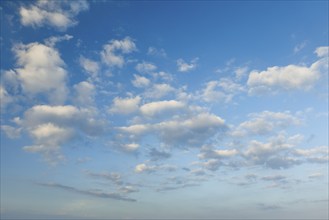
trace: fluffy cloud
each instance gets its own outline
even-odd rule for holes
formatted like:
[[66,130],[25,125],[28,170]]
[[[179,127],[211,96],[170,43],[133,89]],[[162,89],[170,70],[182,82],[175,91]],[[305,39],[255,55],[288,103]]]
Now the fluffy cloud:
[[137,50],[136,46],[134,42],[131,38],[127,37],[122,40],[112,40],[107,44],[103,45],[103,49],[100,53],[102,61],[109,66],[114,67],[116,66],[120,68],[125,64],[124,56],[123,58],[122,54],[127,54],[132,53],[132,52]]
[[146,87],[150,84],[150,80],[145,77],[138,75],[134,74],[134,80],[132,80],[132,84],[136,87],[138,88],[142,88]]
[[172,112],[183,109],[185,106],[185,104],[181,102],[173,100],[168,100],[170,101],[161,101],[148,103],[141,106],[140,109],[141,113],[145,116],[151,117],[165,113]]
[[252,135],[265,135],[270,134],[276,130],[286,128],[293,125],[297,125],[301,124],[301,120],[293,115],[289,112],[276,112],[264,111],[262,112],[249,114],[250,120],[243,122],[231,131],[231,135],[235,137],[244,137]]
[[104,123],[95,117],[96,113],[88,109],[80,109],[70,105],[64,106],[58,106],[38,105],[29,109],[25,112],[24,117],[20,123],[23,129],[27,131],[34,141],[34,145],[30,146],[25,146],[24,150],[31,152],[37,152],[42,153],[47,161],[52,164],[56,164],[60,160],[64,159],[64,157],[61,153],[61,146],[67,143],[77,136],[82,132],[85,137],[98,135],[102,133],[104,129]]
[[154,64],[146,62],[141,62],[143,63],[138,63],[135,68],[139,73],[151,73],[157,69],[157,68]]
[[95,87],[93,84],[86,81],[84,81],[74,85],[74,87],[76,94],[75,100],[77,103],[78,104],[82,106],[88,106],[93,104],[94,103]]
[[197,63],[199,59],[200,58],[195,58],[191,60],[190,63],[185,62],[183,59],[178,59],[177,62],[178,71],[181,72],[188,72],[193,70],[197,67]]
[[328,57],[329,53],[329,47],[327,46],[322,46],[324,47],[320,47],[316,48],[315,53],[316,53],[318,57]]
[[155,84],[145,92],[145,96],[148,98],[157,99],[164,97],[170,93],[174,92],[176,90],[171,85],[164,83],[160,83],[162,84]]
[[80,12],[85,11],[89,9],[89,5],[87,1],[83,0],[75,1],[50,1],[40,0],[33,4],[28,7],[22,6],[19,11],[21,19],[21,24],[25,26],[40,27],[46,26],[50,26],[62,31],[68,29],[66,28],[76,25],[78,22],[74,19]]
[[109,110],[111,113],[124,114],[130,114],[135,112],[138,111],[139,107],[139,104],[141,100],[141,97],[137,96],[133,98],[120,98],[118,97],[114,98],[113,103]]
[[235,95],[245,90],[244,89],[240,84],[236,83],[231,80],[227,78],[224,78],[218,81],[210,81],[206,84],[205,88],[201,91],[199,96],[203,101],[210,102],[217,102],[221,101],[226,103],[231,101]]
[[201,113],[190,117],[186,119],[182,118],[178,118],[157,123],[153,124],[139,124],[133,125],[126,127],[122,127],[118,128],[121,132],[138,137],[142,136],[146,134],[152,134],[159,138],[160,141],[170,147],[176,146],[187,147],[201,147],[204,143],[215,135],[224,131],[226,127],[224,120],[217,116],[212,114],[206,113]]
[[258,94],[261,92],[277,92],[281,90],[308,90],[312,88],[322,75],[326,74],[328,70],[328,64],[326,56],[328,56],[328,47],[320,47],[315,50],[315,53],[322,59],[320,59],[309,66],[294,65],[290,65],[281,67],[277,66],[270,67],[263,71],[252,71],[249,75],[247,83],[249,90],[249,94]]
[[292,136],[287,138],[284,134],[279,134],[279,135],[270,139],[268,143],[264,143],[254,140],[250,141],[248,147],[242,154],[248,161],[254,164],[263,165],[270,168],[275,169],[288,168],[294,165],[300,164],[302,161],[294,157],[291,153],[293,148],[303,140],[303,136],[299,135]]
[[81,56],[79,60],[81,66],[87,73],[91,74],[92,77],[96,77],[98,73],[100,68],[99,64],[95,61],[93,61],[82,56]]
[[65,101],[67,94],[67,90],[66,83],[67,73],[64,68],[65,64],[61,58],[59,53],[56,49],[42,44],[36,43],[31,43],[26,45],[22,44],[17,45],[14,47],[14,51],[17,58],[17,64],[20,68],[15,69],[17,76],[18,81],[19,81],[24,92],[30,95],[44,94],[48,95],[50,101],[54,103],[62,103]]

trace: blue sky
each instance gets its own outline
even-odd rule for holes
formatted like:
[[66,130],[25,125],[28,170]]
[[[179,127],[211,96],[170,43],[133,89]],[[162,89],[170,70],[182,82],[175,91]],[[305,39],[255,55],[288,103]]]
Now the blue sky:
[[279,219],[328,219],[328,1],[20,1],[1,1],[1,211],[1,218],[101,218],[113,219],[132,218],[154,218]]

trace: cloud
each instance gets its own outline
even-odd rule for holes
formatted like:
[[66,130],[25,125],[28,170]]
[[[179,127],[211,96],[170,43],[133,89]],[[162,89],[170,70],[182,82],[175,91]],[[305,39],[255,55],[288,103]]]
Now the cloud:
[[220,149],[222,150],[217,149],[213,149],[209,147],[203,146],[201,149],[201,154],[200,154],[197,156],[201,159],[214,158],[221,158],[219,159],[229,158],[237,155],[240,153],[235,149]]
[[149,55],[161,57],[167,57],[167,55],[164,49],[163,48],[159,49],[158,49],[154,47],[149,47],[147,53],[147,55]]
[[102,61],[107,65],[111,67],[116,67],[114,66],[121,68],[125,63],[124,56],[123,58],[122,54],[128,54],[133,52],[137,50],[136,46],[133,40],[129,37],[126,37],[122,40],[112,40],[107,44],[103,45],[103,49],[100,53]]
[[152,148],[149,153],[149,155],[152,161],[156,161],[169,158],[170,156],[171,158],[171,154],[169,152],[156,149],[157,148]]
[[293,52],[296,54],[300,52],[304,47],[305,49],[305,47],[307,43],[306,41],[303,42],[295,46]]
[[65,64],[61,58],[59,52],[54,48],[38,43],[31,43],[26,45],[22,44],[16,45],[13,49],[17,59],[17,64],[19,68],[15,69],[17,76],[17,78],[24,92],[30,95],[34,96],[38,94],[46,94],[51,102],[60,104],[64,102],[66,98],[67,94],[66,80],[67,78],[67,72],[64,68]]
[[223,102],[227,103],[231,101],[232,101],[233,97],[237,94],[244,91],[244,90],[243,86],[239,84],[234,82],[230,79],[226,78],[223,78],[218,81],[211,81],[207,82],[205,88],[200,92],[198,92],[201,99],[206,102]]
[[144,116],[151,117],[165,113],[176,112],[181,109],[185,108],[185,104],[181,102],[174,100],[171,100],[167,101],[162,101],[146,103],[140,107],[140,111]]
[[185,62],[183,59],[178,59],[177,62],[178,71],[181,72],[188,72],[193,70],[197,67],[197,63],[199,59],[200,58],[195,58],[191,60],[190,63]]
[[19,138],[21,134],[22,129],[21,128],[17,128],[7,125],[1,125],[1,129],[6,135],[7,136],[12,139]]
[[0,98],[1,110],[5,109],[8,105],[14,102],[15,98],[12,95],[11,96],[3,85],[0,85]]
[[277,66],[270,67],[263,71],[252,71],[249,75],[247,83],[249,90],[249,94],[260,94],[263,92],[279,92],[282,90],[310,90],[322,76],[326,74],[328,70],[328,63],[326,57],[328,54],[328,47],[318,47],[315,52],[320,59],[315,62],[309,66],[293,65],[289,65],[281,67]]
[[316,53],[318,57],[328,57],[329,53],[329,47],[327,46],[324,46],[316,48],[315,53]]
[[114,172],[107,172],[97,173],[89,171],[85,171],[85,174],[89,176],[89,177],[98,178],[109,180],[117,185],[121,186],[122,185],[124,184],[122,180],[122,176],[118,173]]
[[162,121],[158,123],[152,124],[138,124],[132,125],[125,127],[119,127],[118,130],[129,136],[134,136],[139,138],[144,135],[151,134],[155,135],[161,142],[168,146],[173,147],[200,147],[208,140],[216,135],[225,131],[226,127],[224,120],[217,116],[212,114],[206,113],[199,113],[199,114],[185,118],[177,118],[169,120]]
[[261,178],[262,180],[269,181],[281,181],[286,179],[288,177],[281,175],[272,175],[270,176],[265,176]]
[[148,165],[144,163],[143,163],[136,165],[135,170],[136,173],[150,173],[162,170],[172,172],[176,170],[177,169],[176,166],[166,164],[162,165]]
[[109,112],[113,113],[122,114],[130,114],[135,112],[139,110],[139,104],[141,100],[141,97],[139,96],[135,96],[137,97],[129,98],[124,98],[116,97],[113,99],[113,103],[109,110]]
[[150,82],[150,80],[145,77],[138,75],[134,74],[134,80],[132,80],[132,84],[137,88],[144,88],[148,86],[149,86]]
[[74,187],[69,186],[56,183],[38,183],[38,185],[54,188],[61,189],[67,191],[84,195],[92,196],[94,197],[110,199],[119,200],[131,202],[136,202],[136,200],[134,199],[123,196],[121,195],[122,194],[110,192],[112,193],[103,192],[102,190],[84,190],[78,189]]
[[95,87],[92,83],[85,81],[83,81],[73,86],[74,89],[76,93],[75,100],[78,105],[83,106],[89,106],[93,104],[94,104],[95,88]]
[[40,27],[49,26],[62,31],[66,30],[67,28],[76,25],[78,22],[74,19],[80,12],[85,11],[89,9],[89,5],[87,1],[82,0],[76,1],[50,1],[40,0],[33,4],[28,7],[22,6],[19,10],[21,24],[25,26],[31,26],[35,28]]
[[249,69],[249,67],[245,66],[244,67],[240,67],[236,68],[234,72],[235,74],[235,76],[238,80],[244,77]]
[[293,148],[303,140],[303,137],[300,135],[295,135],[287,138],[284,134],[278,134],[280,135],[270,138],[269,142],[265,143],[260,142],[255,140],[251,140],[247,148],[242,154],[247,160],[249,163],[261,165],[274,169],[288,168],[294,165],[302,164],[302,160],[295,158],[291,153]]
[[279,129],[281,130],[285,128],[289,127],[293,125],[299,125],[302,123],[300,119],[293,115],[289,112],[278,112],[262,111],[264,112],[248,114],[249,120],[245,121],[238,125],[236,128],[232,129],[231,134],[234,137],[248,137],[252,135],[266,135],[270,134]]
[[296,149],[291,153],[296,156],[305,158],[308,161],[306,162],[315,163],[328,163],[329,159],[329,147],[327,146],[318,146],[320,147],[316,147],[305,149]]
[[96,77],[99,71],[100,67],[101,66],[97,63],[99,62],[93,61],[82,56],[80,56],[79,61],[82,68],[94,78]]
[[164,97],[170,93],[174,92],[176,90],[171,85],[164,83],[160,83],[162,84],[155,84],[151,87],[145,92],[145,97],[149,98],[158,99]]
[[143,74],[147,73],[149,74],[153,72],[157,69],[157,65],[156,67],[154,64],[147,62],[143,61],[142,63],[138,63],[135,68],[139,73],[145,73]]
[[53,36],[45,40],[45,44],[50,47],[54,47],[57,43],[63,41],[67,41],[73,38],[73,36],[66,34],[62,36]]
[[34,145],[24,147],[23,149],[29,152],[34,152],[41,153],[49,164],[55,164],[59,161],[65,159],[61,152],[61,146],[69,142],[74,138],[78,137],[79,133],[82,133],[86,137],[90,137],[99,135],[104,132],[105,123],[95,117],[97,112],[90,109],[82,108],[78,108],[70,105],[62,106],[37,105],[29,109],[24,113],[24,117],[21,121],[21,125],[24,130],[27,131],[34,141]]

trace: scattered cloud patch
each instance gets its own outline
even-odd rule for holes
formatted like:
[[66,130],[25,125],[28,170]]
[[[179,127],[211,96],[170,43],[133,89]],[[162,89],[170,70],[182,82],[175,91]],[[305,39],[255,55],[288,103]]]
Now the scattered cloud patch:
[[35,28],[43,27],[48,26],[58,29],[56,30],[64,31],[68,28],[77,24],[79,22],[75,18],[79,13],[85,11],[89,9],[89,5],[87,1],[83,0],[75,1],[50,1],[40,0],[28,6],[24,6],[20,7],[19,12],[21,24],[25,26],[31,26]]
[[125,63],[125,58],[124,60],[123,54],[128,54],[133,52],[137,50],[137,48],[133,40],[129,37],[125,37],[124,39],[120,40],[111,40],[108,44],[104,44],[103,49],[100,53],[102,61],[102,62],[111,67],[116,67],[121,68],[123,67]]
[[195,58],[191,60],[190,63],[185,62],[183,59],[178,59],[177,62],[178,71],[181,72],[188,72],[193,70],[196,69],[198,60],[199,60],[199,58]]

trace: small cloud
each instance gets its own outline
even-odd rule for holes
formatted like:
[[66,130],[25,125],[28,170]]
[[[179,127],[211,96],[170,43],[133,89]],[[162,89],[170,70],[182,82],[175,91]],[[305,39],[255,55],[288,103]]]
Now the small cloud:
[[159,49],[158,49],[154,47],[149,47],[147,53],[147,55],[149,55],[161,57],[167,57],[167,55],[164,49],[163,48]]
[[124,39],[120,40],[111,40],[108,44],[104,44],[103,49],[100,53],[102,62],[111,67],[117,67],[122,68],[125,63],[125,58],[124,60],[123,54],[128,54],[133,52],[137,50],[136,46],[133,40],[129,37],[125,37]]
[[293,51],[294,53],[295,54],[299,53],[306,45],[308,43],[305,41],[295,46]]
[[169,158],[170,156],[171,158],[171,154],[169,152],[156,149],[157,148],[152,148],[149,153],[149,155],[152,161],[156,161]]
[[156,67],[154,64],[147,62],[143,61],[142,63],[138,63],[135,68],[139,73],[145,73],[143,74],[147,73],[149,74],[153,72],[157,69],[157,65]]
[[190,63],[185,62],[183,59],[178,59],[177,62],[178,71],[181,72],[188,72],[193,70],[197,67],[197,63],[199,59],[198,57],[193,59],[190,62]]

